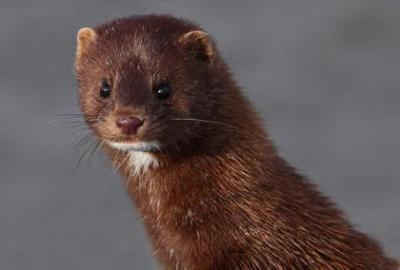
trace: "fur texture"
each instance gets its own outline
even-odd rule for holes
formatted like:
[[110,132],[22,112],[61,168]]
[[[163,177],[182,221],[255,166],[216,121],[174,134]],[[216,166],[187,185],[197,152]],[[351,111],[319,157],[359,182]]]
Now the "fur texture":
[[[171,17],[155,16],[137,16],[113,21],[95,28],[96,38],[92,43],[78,44],[79,54],[77,70],[81,106],[89,125],[100,140],[108,142],[103,147],[126,180],[129,192],[142,217],[152,241],[155,255],[166,269],[392,269],[397,269],[397,262],[385,256],[379,245],[369,237],[353,228],[338,209],[305,178],[278,156],[258,117],[232,78],[213,41],[200,27],[187,21]],[[115,125],[116,117],[123,114],[134,115],[146,120],[136,134],[122,134]],[[156,93],[160,84],[167,84],[172,88],[171,96],[164,100],[157,99]],[[112,95],[102,99],[97,92],[105,78],[112,86]],[[156,142],[158,147],[139,147],[142,142]]]
[[108,142],[109,145],[117,150],[128,153],[129,161],[130,163],[131,173],[137,176],[144,174],[150,169],[158,166],[158,160],[151,152],[160,150],[159,144],[156,142],[148,142],[126,143],[112,142]]

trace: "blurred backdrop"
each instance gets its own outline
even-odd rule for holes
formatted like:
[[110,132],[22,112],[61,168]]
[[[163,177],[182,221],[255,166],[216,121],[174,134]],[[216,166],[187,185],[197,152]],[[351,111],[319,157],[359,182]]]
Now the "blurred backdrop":
[[148,13],[168,13],[194,20],[214,35],[225,58],[243,89],[262,115],[271,135],[283,156],[309,177],[343,209],[357,227],[379,240],[391,256],[400,257],[400,119],[400,1],[336,0],[197,1],[164,1],[48,0],[20,1],[2,0],[0,6],[0,269],[157,269],[157,264],[152,258],[149,244],[139,218],[125,192],[122,182],[101,153],[89,160],[84,159],[79,168],[74,167],[81,153],[72,149],[86,132],[70,124],[57,113],[79,113],[73,67],[76,33],[81,26],[91,26],[115,17]]

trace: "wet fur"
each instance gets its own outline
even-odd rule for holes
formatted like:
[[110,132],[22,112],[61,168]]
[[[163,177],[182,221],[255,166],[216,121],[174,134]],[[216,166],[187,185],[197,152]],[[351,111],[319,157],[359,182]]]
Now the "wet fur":
[[[258,116],[244,97],[218,52],[214,41],[208,37],[193,38],[187,42],[180,40],[187,32],[201,30],[198,26],[186,21],[168,16],[137,16],[109,22],[96,28],[97,39],[80,53],[77,73],[81,106],[94,133],[102,140],[121,139],[113,124],[113,114],[128,113],[145,115],[148,124],[134,139],[161,142],[161,150],[147,153],[158,161],[157,166],[136,174],[126,151],[121,151],[104,144],[104,148],[125,179],[130,196],[138,208],[153,244],[154,254],[166,269],[397,269],[397,263],[386,256],[376,242],[350,225],[341,212],[306,179],[279,157],[262,126]],[[151,95],[155,84],[166,80],[170,82],[174,92],[169,100],[161,103]],[[97,93],[101,81],[104,77],[119,81],[114,86],[112,101],[98,100]]]

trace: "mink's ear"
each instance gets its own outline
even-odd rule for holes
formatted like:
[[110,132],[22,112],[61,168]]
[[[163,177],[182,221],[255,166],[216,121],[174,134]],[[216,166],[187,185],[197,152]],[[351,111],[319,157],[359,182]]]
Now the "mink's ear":
[[96,32],[92,29],[88,27],[83,27],[78,31],[77,38],[76,60],[76,67],[78,68],[79,63],[82,55],[87,49],[91,43],[95,41],[97,36]]
[[204,32],[199,30],[195,30],[189,32],[182,35],[179,40],[184,46],[186,50],[187,50],[195,56],[195,58],[201,61],[209,61],[213,58],[214,52],[213,43],[210,37]]

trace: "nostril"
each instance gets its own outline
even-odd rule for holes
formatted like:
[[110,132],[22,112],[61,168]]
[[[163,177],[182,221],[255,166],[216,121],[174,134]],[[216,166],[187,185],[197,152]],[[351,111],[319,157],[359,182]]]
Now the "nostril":
[[137,117],[133,116],[119,116],[116,120],[116,125],[121,129],[123,133],[128,134],[135,134],[140,126],[143,124],[143,120],[142,120]]

